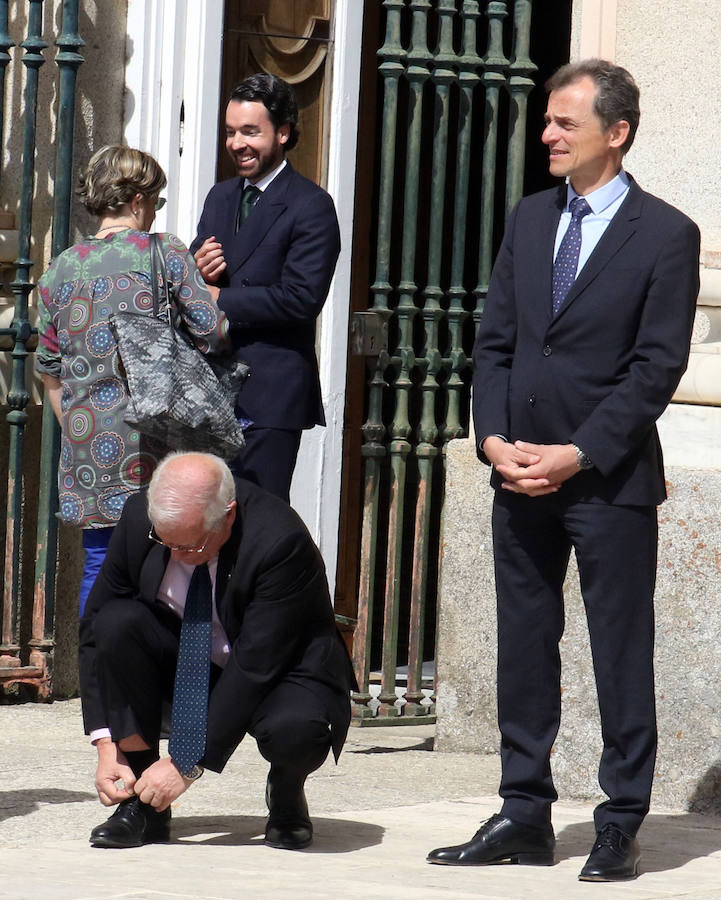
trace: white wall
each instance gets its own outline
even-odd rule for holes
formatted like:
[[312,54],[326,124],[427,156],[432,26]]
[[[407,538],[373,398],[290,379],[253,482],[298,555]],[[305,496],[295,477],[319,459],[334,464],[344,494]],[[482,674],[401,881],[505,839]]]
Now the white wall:
[[[192,240],[205,196],[214,182],[217,147],[223,12],[223,0],[128,0],[128,56],[126,74],[125,140],[129,144],[154,154],[168,175],[167,204],[157,217],[156,229],[176,232],[186,244]],[[184,127],[181,123],[181,103],[184,109]]]

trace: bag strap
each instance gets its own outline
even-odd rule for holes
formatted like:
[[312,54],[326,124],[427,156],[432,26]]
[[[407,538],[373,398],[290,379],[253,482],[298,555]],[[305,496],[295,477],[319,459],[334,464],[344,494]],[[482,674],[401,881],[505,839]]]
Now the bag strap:
[[164,256],[161,249],[160,238],[157,233],[152,233],[150,238],[151,273],[153,308],[153,314],[155,318],[160,318],[160,289],[158,283],[159,274],[170,328],[174,330],[172,311],[173,311],[168,285],[167,273]]

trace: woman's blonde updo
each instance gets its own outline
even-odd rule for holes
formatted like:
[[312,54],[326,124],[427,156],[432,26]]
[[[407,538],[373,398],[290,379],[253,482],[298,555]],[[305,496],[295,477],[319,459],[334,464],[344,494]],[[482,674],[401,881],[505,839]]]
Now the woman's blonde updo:
[[128,203],[138,193],[146,197],[157,195],[168,183],[162,168],[153,157],[143,151],[119,145],[102,147],[91,158],[85,172],[80,175],[79,180],[78,195],[82,203],[91,214],[99,216],[116,211]]

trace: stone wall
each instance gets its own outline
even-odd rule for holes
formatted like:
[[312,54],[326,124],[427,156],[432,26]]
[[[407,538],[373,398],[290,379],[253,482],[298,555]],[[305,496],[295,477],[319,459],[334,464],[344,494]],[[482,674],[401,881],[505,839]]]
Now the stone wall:
[[702,234],[702,246],[705,252],[721,250],[721,193],[718,189],[718,173],[721,169],[721,143],[718,136],[718,99],[721,94],[721,69],[718,64],[716,48],[721,44],[721,19],[705,0],[684,0],[680,3],[650,3],[645,0],[618,0],[616,16],[616,61],[634,74],[641,91],[641,122],[636,142],[628,155],[628,168],[645,188],[683,210],[699,224]]

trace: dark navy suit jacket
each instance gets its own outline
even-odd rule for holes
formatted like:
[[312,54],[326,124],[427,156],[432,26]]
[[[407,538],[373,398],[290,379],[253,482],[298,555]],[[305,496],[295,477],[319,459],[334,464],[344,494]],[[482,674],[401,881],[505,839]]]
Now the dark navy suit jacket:
[[[351,663],[335,623],[322,557],[298,515],[283,501],[243,479],[236,479],[237,513],[230,538],[220,550],[215,585],[216,609],[231,646],[231,655],[209,697],[205,766],[219,773],[247,731],[254,712],[270,691],[284,679],[302,684],[328,704],[333,749],[337,759],[344,742],[350,718],[349,692],[354,685]],[[80,680],[84,722],[87,733],[109,723],[95,670],[95,644],[92,625],[97,611],[109,601],[139,599],[153,607],[169,558],[169,550],[150,539],[145,491],[127,501],[80,623]]]
[[[655,423],[670,400],[687,365],[699,280],[699,230],[686,215],[642,190],[633,180],[626,198],[578,276],[558,314],[553,318],[551,307],[554,240],[567,193],[566,185],[522,199],[511,215],[495,266],[474,350],[473,411],[477,441],[494,434],[537,443],[575,443],[591,458],[596,468],[578,473],[561,487],[569,499],[627,505],[657,505],[666,497],[661,449]],[[498,488],[501,480],[494,469],[491,482]]]
[[218,285],[221,289],[219,305],[230,321],[232,337],[238,356],[249,364],[252,372],[239,397],[238,413],[252,420],[258,426],[301,430],[325,423],[315,349],[315,322],[325,302],[340,248],[339,228],[333,201],[324,190],[295,171],[288,162],[260,197],[248,219],[235,234],[235,224],[243,183],[239,176],[216,184],[207,196],[195,238],[189,249],[194,253],[212,234],[222,244],[227,267]]

